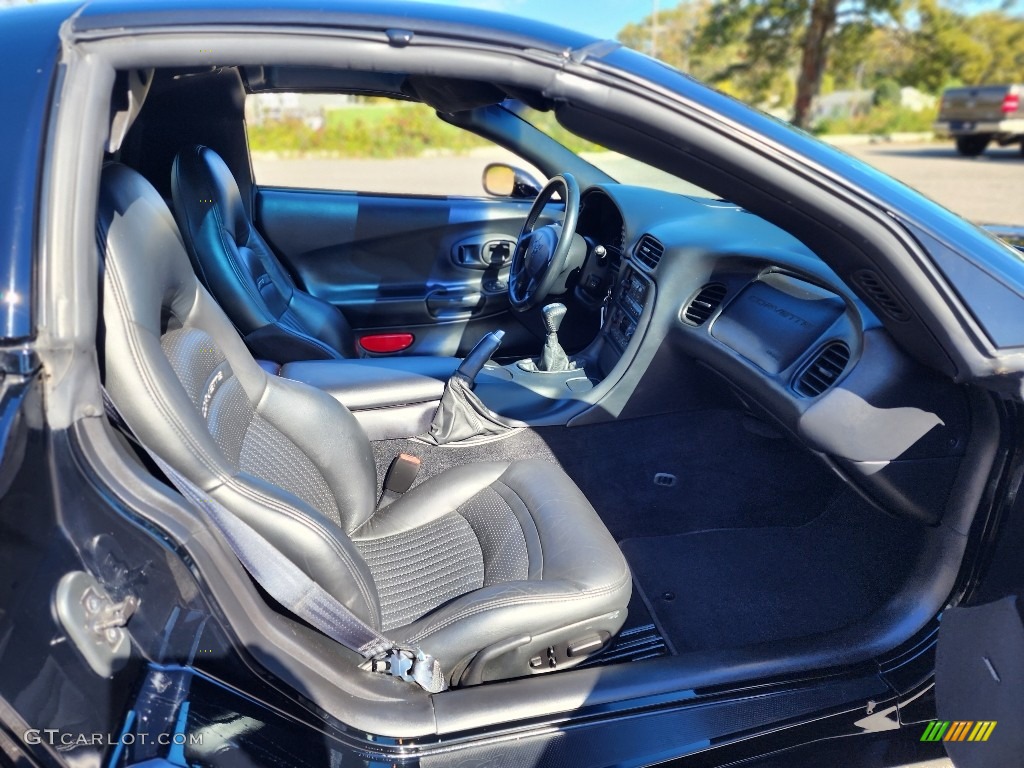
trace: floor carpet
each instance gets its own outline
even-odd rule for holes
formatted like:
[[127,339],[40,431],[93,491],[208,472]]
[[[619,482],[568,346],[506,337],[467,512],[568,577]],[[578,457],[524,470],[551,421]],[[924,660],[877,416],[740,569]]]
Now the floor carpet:
[[[380,483],[393,457],[404,451],[422,458],[418,483],[451,467],[475,461],[509,461],[525,458],[540,458],[560,465],[584,492],[616,539],[676,534],[718,528],[756,527],[803,524],[819,514],[825,502],[838,494],[843,484],[818,460],[791,440],[767,437],[752,429],[743,414],[732,410],[706,410],[569,428],[557,427],[522,430],[502,440],[469,448],[430,445],[414,440],[392,440],[373,443]],[[660,473],[676,478],[672,485],[656,485],[655,476]]]
[[677,653],[742,646],[833,631],[863,618],[896,592],[910,566],[922,529],[910,522],[897,520],[877,511],[852,494],[843,494],[811,522],[798,526],[714,530],[677,535],[626,539],[620,545],[662,629]]

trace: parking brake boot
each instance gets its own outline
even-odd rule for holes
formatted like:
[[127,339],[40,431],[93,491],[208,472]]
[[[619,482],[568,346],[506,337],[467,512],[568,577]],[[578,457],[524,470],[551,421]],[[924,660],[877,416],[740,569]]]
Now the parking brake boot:
[[429,431],[423,438],[438,445],[467,440],[478,437],[500,434],[515,426],[490,410],[472,390],[477,376],[487,362],[500,346],[505,331],[498,330],[487,334],[477,343],[447,382]]

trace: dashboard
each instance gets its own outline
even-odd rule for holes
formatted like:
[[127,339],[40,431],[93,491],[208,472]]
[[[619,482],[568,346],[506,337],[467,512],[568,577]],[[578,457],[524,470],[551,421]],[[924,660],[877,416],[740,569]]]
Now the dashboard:
[[971,408],[965,392],[914,360],[897,346],[881,322],[845,283],[802,243],[778,227],[727,202],[623,185],[591,187],[582,197],[577,233],[587,240],[591,253],[607,253],[604,265],[588,263],[576,292],[582,299],[604,301],[596,358],[601,377],[620,375],[635,389],[662,398],[693,398],[672,404],[678,409],[709,407],[716,397],[693,397],[693,391],[725,392],[733,403],[762,423],[793,436],[882,506],[930,523],[940,519],[959,464],[967,450]]

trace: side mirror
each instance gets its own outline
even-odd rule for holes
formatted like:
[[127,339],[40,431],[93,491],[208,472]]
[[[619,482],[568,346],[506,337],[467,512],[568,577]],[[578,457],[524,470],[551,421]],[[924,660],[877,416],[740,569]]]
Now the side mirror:
[[490,163],[485,168],[483,174],[483,187],[488,194],[501,197],[510,197],[518,199],[533,199],[539,194],[542,186],[533,176],[523,170],[504,163]]

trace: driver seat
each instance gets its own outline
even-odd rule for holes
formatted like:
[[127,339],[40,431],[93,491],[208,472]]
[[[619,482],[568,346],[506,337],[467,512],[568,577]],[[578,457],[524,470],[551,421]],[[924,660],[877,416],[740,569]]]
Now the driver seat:
[[352,330],[344,315],[333,305],[298,288],[248,217],[235,179],[223,159],[209,147],[194,145],[179,152],[172,166],[172,194],[177,223],[196,274],[228,315],[250,349],[258,357],[281,364],[300,360],[358,358]]
[[106,386],[121,415],[142,443],[199,488],[253,528],[357,616],[396,642],[415,645],[439,661],[447,678],[462,685],[540,673],[573,666],[599,650],[622,626],[631,592],[630,570],[619,548],[584,495],[557,465],[537,459],[459,465],[416,486],[393,502],[377,507],[375,462],[367,436],[349,410],[319,388],[268,374],[253,358],[225,314],[199,282],[190,265],[172,215],[157,191],[138,173],[120,164],[106,165],[101,179],[97,238],[104,265],[102,327]]

